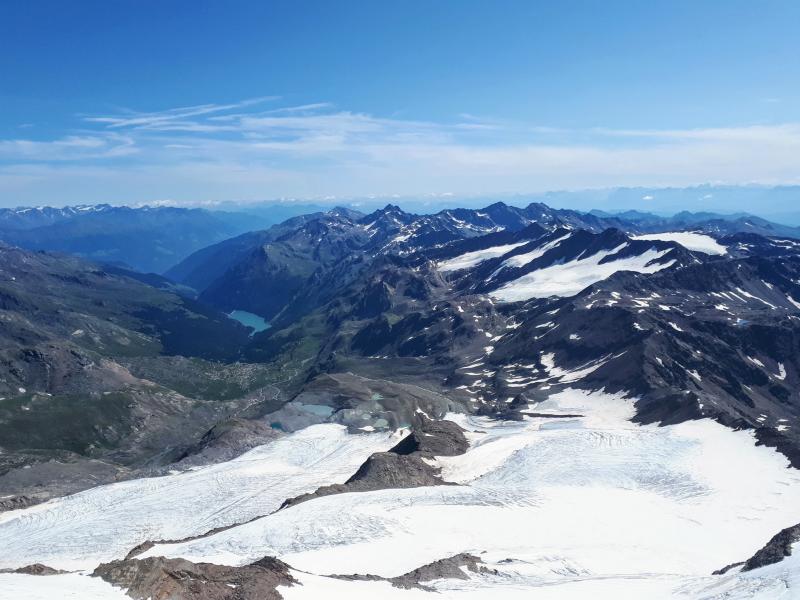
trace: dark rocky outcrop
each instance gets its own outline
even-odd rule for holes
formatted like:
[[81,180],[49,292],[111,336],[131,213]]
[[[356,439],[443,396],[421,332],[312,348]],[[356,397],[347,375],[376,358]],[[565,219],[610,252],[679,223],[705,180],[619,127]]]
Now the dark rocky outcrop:
[[40,563],[33,563],[35,564],[28,565],[15,569],[4,569],[0,570],[0,573],[11,573],[41,576],[46,576],[66,573],[68,571],[59,570]]
[[435,421],[422,417],[420,424],[406,437],[389,451],[399,455],[410,455],[414,453],[419,453],[426,456],[455,456],[465,453],[468,448],[469,444],[464,435],[463,429],[453,422],[444,420]]
[[25,495],[19,495],[17,496],[13,496],[0,501],[0,512],[11,510],[23,509],[36,504],[40,501]]
[[468,579],[462,568],[463,567],[474,573],[492,573],[497,572],[483,566],[480,558],[467,553],[463,553],[429,563],[400,576],[389,578],[385,578],[373,575],[361,575],[357,574],[333,576],[337,578],[354,581],[388,581],[395,587],[408,589],[415,588],[427,591],[434,591],[431,587],[422,584],[441,579],[459,579],[464,580]]
[[398,455],[390,452],[372,454],[345,484],[349,491],[366,491],[389,488],[407,488],[441,484],[442,482],[437,474],[437,469],[424,462],[419,456],[408,456]]
[[368,284],[353,309],[354,316],[365,319],[379,316],[383,313],[391,308],[392,304],[391,300],[393,292],[391,288],[383,281],[378,281]]
[[781,562],[785,558],[792,555],[792,546],[796,543],[800,542],[800,524],[798,524],[784,529],[770,539],[769,542],[746,561],[733,563],[726,566],[713,572],[712,575],[722,575],[737,567],[741,567],[741,571],[745,572]]
[[355,492],[363,492],[394,488],[408,488],[439,485],[448,485],[438,476],[438,469],[427,464],[418,456],[404,456],[387,452],[373,454],[365,461],[354,475],[343,484],[335,484],[321,487],[312,493],[308,493],[286,500],[281,507],[281,509],[290,507],[312,499],[336,494]]
[[469,577],[463,572],[462,567],[466,567],[470,571],[476,573],[491,573],[491,570],[483,566],[480,558],[467,553],[462,553],[451,557],[438,560],[420,567],[406,574],[392,579],[393,585],[404,588],[423,587],[421,583],[442,579],[460,579],[465,580]]
[[735,568],[743,565],[743,562],[735,562],[737,563],[732,563],[720,569],[713,571],[711,575],[723,575]]
[[128,595],[137,600],[278,600],[282,598],[276,588],[297,583],[289,571],[289,566],[273,557],[266,557],[248,565],[237,567],[224,566],[208,563],[195,563],[182,559],[168,559],[160,557],[142,559],[128,559],[102,564],[92,574],[111,584],[125,589]]
[[425,461],[436,456],[452,456],[462,454],[468,449],[468,443],[461,428],[455,423],[448,421],[433,421],[421,415],[418,426],[409,435],[387,452],[373,453],[344,484],[335,484],[322,487],[311,493],[305,494],[286,500],[281,508],[287,508],[311,499],[341,493],[373,491],[382,489],[407,488],[441,485],[454,485],[442,480],[439,474],[439,469]]
[[792,554],[792,545],[800,541],[800,523],[791,527],[784,529],[773,537],[768,543],[749,559],[745,562],[742,571],[748,571],[779,562]]
[[[392,361],[386,361],[392,373],[387,373],[382,365],[369,377],[352,372],[312,373],[297,394],[278,410],[269,414],[266,418],[272,426],[286,432],[293,432],[312,424],[324,422],[333,422],[346,425],[351,433],[362,433],[366,425],[378,430],[388,430],[418,427],[423,413],[437,419],[441,418],[449,412],[465,412],[466,406],[450,395],[444,395],[437,386],[430,383],[432,378],[444,379],[450,368],[446,366],[431,366],[418,376],[420,368],[416,361],[404,367]],[[319,365],[320,371],[330,367],[336,369],[336,365]]]
[[197,443],[187,448],[178,459],[182,466],[193,464],[204,464],[220,462],[232,459],[257,446],[265,444],[279,436],[279,433],[264,422],[239,418],[232,418],[218,423],[207,432],[203,436]]

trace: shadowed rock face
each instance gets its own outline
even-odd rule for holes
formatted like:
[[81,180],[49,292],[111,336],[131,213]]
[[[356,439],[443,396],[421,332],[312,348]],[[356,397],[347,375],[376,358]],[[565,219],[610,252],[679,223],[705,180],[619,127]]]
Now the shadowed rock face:
[[291,585],[297,582],[290,574],[288,565],[274,558],[266,557],[251,564],[240,567],[221,566],[209,563],[195,563],[181,559],[167,559],[160,557],[141,559],[130,559],[101,564],[92,574],[111,584],[125,589],[130,597],[139,600],[279,600],[283,597],[275,590],[279,586]]
[[373,454],[344,485],[348,491],[369,491],[377,489],[418,487],[432,485],[442,485],[442,481],[438,476],[438,470],[424,462],[419,456],[413,455],[405,456],[386,452]]
[[216,424],[195,444],[186,449],[176,462],[180,462],[182,466],[207,464],[230,460],[257,446],[268,443],[280,435],[267,424],[263,422],[238,418],[232,418]]
[[414,453],[418,453],[428,456],[454,456],[462,454],[468,449],[469,445],[464,435],[463,429],[451,421],[433,421],[423,417],[420,425],[413,430],[410,435],[405,438],[389,451],[399,455],[410,455]]
[[353,476],[343,484],[336,484],[320,487],[315,492],[305,494],[286,500],[281,508],[288,508],[305,501],[330,495],[354,492],[363,492],[394,488],[408,488],[441,485],[447,485],[438,475],[438,469],[427,464],[418,456],[403,456],[386,452],[372,454]]
[[762,548],[754,555],[744,563],[742,571],[748,571],[779,562],[792,554],[792,545],[800,541],[800,524],[785,529],[777,534]]

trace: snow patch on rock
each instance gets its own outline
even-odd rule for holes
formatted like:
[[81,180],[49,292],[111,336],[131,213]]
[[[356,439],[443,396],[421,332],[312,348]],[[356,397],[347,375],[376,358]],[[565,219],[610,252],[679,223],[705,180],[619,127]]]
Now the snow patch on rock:
[[715,255],[723,255],[727,253],[727,248],[721,244],[714,238],[706,234],[694,232],[664,232],[658,233],[633,236],[632,239],[639,240],[652,240],[669,241],[678,243],[689,250]]

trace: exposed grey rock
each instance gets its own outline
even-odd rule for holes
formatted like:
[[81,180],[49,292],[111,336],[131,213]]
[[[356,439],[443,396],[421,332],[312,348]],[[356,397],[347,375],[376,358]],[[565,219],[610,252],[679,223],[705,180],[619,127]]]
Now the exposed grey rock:
[[[336,422],[347,426],[352,433],[359,433],[365,425],[380,430],[386,430],[415,426],[419,422],[420,410],[434,418],[441,418],[448,412],[462,412],[466,409],[449,395],[441,394],[428,380],[430,374],[415,361],[405,373],[396,362],[390,361],[393,373],[389,374],[380,368],[374,373],[355,374],[351,372],[325,373],[314,375],[303,385],[302,390],[280,409],[267,415],[268,420],[285,431],[295,431],[309,425],[324,422]],[[314,408],[318,409],[327,408],[330,414],[315,412]],[[417,377],[423,385],[415,385]]]
[[426,460],[436,456],[452,456],[462,454],[468,449],[468,443],[461,428],[455,423],[448,421],[433,421],[421,416],[418,425],[411,434],[387,452],[374,453],[360,466],[356,473],[343,484],[335,484],[322,487],[311,493],[305,494],[286,500],[280,508],[287,508],[311,499],[341,493],[370,491],[395,488],[408,488],[439,485],[454,485],[442,480],[439,474],[439,469],[430,465]]
[[422,417],[418,426],[405,438],[389,451],[401,455],[408,455],[417,452],[427,456],[455,456],[465,453],[469,445],[462,428],[452,421],[442,420],[436,421]]
[[482,566],[482,561],[479,557],[466,553],[462,553],[451,557],[438,560],[420,567],[404,575],[391,579],[394,586],[407,588],[420,587],[421,583],[433,581],[439,579],[469,579],[460,567],[465,567],[470,571],[476,573],[491,573],[490,569]]
[[400,455],[389,452],[372,454],[352,477],[343,484],[335,484],[321,487],[314,492],[301,495],[285,501],[281,508],[287,508],[311,499],[336,494],[354,492],[362,492],[393,488],[408,488],[441,485],[449,485],[438,476],[438,469],[427,464],[417,455]]
[[343,485],[348,486],[349,491],[368,491],[377,489],[396,488],[408,488],[443,484],[438,475],[438,469],[427,464],[419,455],[399,455],[391,452],[373,453],[351,478]]
[[216,424],[195,444],[186,449],[178,460],[181,466],[208,464],[230,460],[257,446],[265,444],[281,435],[266,423],[259,421],[237,418],[232,418]]
[[748,571],[779,562],[792,554],[792,545],[800,541],[800,523],[791,527],[784,529],[773,537],[768,543],[749,559],[744,564],[742,571]]
[[792,555],[792,547],[795,543],[800,542],[800,524],[798,524],[784,529],[770,539],[769,542],[746,561],[733,563],[726,566],[713,572],[712,575],[721,575],[726,573],[732,569],[741,566],[741,571],[746,572],[762,567],[780,562],[785,558]]
[[117,481],[130,474],[128,470],[104,461],[85,458],[71,454],[62,453],[63,459],[42,460],[38,454],[19,455],[19,457],[30,462],[15,467],[0,475],[0,495],[10,496],[0,500],[0,512],[27,508],[59,496],[69,495],[96,486]]
[[65,573],[66,571],[56,569],[40,563],[37,563],[16,569],[14,573],[44,576]]
[[727,565],[722,568],[712,572],[712,575],[723,575],[735,568],[743,565],[743,562],[737,562]]
[[20,495],[0,500],[0,512],[11,510],[23,509],[36,504],[40,501],[35,498],[24,495]]
[[340,579],[362,581],[388,581],[395,587],[408,589],[415,588],[430,591],[435,591],[430,587],[422,584],[441,579],[458,579],[465,580],[469,578],[462,569],[463,566],[473,573],[495,573],[496,571],[484,567],[480,558],[467,553],[463,553],[429,563],[400,576],[388,578],[372,575],[362,575],[358,574],[333,576]]
[[195,563],[182,559],[167,559],[160,556],[142,559],[129,559],[102,564],[95,569],[93,575],[111,584],[125,589],[128,595],[136,600],[276,600],[283,598],[275,588],[296,583],[289,571],[289,566],[273,557],[266,557],[248,565],[240,567],[221,566],[209,563]]
[[128,552],[123,560],[129,560],[134,558],[142,554],[155,546],[158,542],[147,540],[137,545]]
[[15,569],[4,569],[0,570],[0,573],[11,573],[31,575],[42,576],[46,576],[66,573],[68,571],[59,570],[40,563],[33,563],[35,564],[28,565]]

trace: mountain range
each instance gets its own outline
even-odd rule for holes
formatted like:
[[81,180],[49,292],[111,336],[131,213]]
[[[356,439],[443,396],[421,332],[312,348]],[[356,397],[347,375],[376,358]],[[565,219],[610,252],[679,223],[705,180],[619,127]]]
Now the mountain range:
[[110,263],[145,272],[162,272],[195,251],[213,243],[249,230],[255,225],[265,226],[271,223],[269,219],[241,213],[213,212],[204,210],[167,207],[144,207],[138,208],[104,205],[88,205],[62,208],[39,207],[35,208],[0,209],[0,240],[28,249],[65,253],[83,257],[96,262]]
[[[83,591],[122,589],[133,597],[196,598],[429,597],[434,590],[447,597],[554,597],[610,597],[771,598],[776,590],[800,591],[800,511],[800,231],[746,215],[680,214],[667,218],[636,212],[614,214],[495,203],[480,209],[447,209],[434,214],[411,214],[393,204],[366,214],[345,207],[315,212],[214,242],[145,274],[81,250],[76,258],[6,245],[0,246],[0,336],[0,491],[0,540],[11,549],[0,568],[29,570],[0,577],[30,577],[35,562],[61,572],[47,577],[79,577]],[[27,232],[89,226],[72,208],[58,215],[3,215],[4,231]],[[119,209],[140,227],[154,214],[223,221],[218,213]],[[109,236],[128,235],[105,221]],[[230,315],[257,317],[243,324]]]

